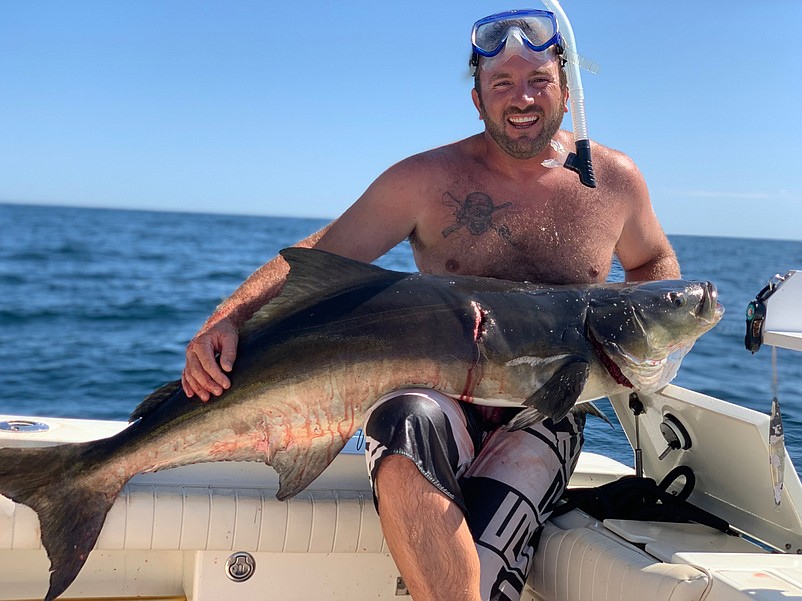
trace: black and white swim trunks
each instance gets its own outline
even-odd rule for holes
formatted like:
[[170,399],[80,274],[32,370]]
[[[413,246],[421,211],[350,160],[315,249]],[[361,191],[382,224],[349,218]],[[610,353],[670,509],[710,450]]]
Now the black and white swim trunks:
[[464,403],[431,389],[407,389],[391,393],[379,400],[365,416],[366,459],[372,484],[379,465],[385,457],[395,454],[408,457],[431,483],[462,508],[476,544],[481,566],[482,598],[491,601],[516,601],[520,598],[544,522],[561,496],[576,465],[583,442],[584,417],[571,414],[556,424],[547,419],[534,426],[515,431],[507,431],[502,427],[518,409],[501,409]]

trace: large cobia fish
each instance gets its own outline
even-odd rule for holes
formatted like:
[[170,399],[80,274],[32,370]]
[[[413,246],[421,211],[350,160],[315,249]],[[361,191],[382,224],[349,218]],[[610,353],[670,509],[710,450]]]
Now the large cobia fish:
[[91,442],[30,449],[0,449],[0,493],[37,511],[52,573],[46,601],[57,598],[74,580],[94,546],[108,512],[125,483],[134,475],[192,463],[237,460],[266,462],[279,473],[279,500],[300,492],[325,469],[361,425],[363,413],[386,392],[405,387],[431,387],[468,402],[502,406],[526,406],[510,427],[524,427],[543,417],[562,418],[576,403],[629,389],[655,390],[675,376],[680,360],[697,338],[716,324],[722,315],[714,285],[705,282],[665,281],[631,284],[547,287],[478,277],[420,275],[390,271],[319,251],[293,248],[281,252],[292,268],[282,293],[243,326],[230,389],[211,403],[187,398],[176,381],[154,392],[133,412],[130,425],[114,437]]

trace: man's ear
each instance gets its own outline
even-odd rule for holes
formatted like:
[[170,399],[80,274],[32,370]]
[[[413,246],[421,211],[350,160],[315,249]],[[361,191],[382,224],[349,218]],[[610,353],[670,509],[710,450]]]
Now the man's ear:
[[475,107],[479,114],[479,120],[483,120],[481,108],[481,104],[479,99],[479,95],[476,88],[472,88],[471,91],[472,100]]

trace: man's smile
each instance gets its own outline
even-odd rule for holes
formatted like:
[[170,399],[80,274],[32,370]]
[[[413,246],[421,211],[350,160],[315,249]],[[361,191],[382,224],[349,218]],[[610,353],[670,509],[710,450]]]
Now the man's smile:
[[540,115],[534,114],[517,114],[515,115],[511,115],[507,117],[507,122],[517,129],[522,129],[527,128],[538,122],[540,119]]

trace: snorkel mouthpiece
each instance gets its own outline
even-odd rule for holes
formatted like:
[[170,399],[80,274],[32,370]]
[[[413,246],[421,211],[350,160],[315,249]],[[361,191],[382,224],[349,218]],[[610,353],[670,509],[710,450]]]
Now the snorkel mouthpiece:
[[592,164],[590,145],[589,139],[575,140],[576,149],[576,153],[569,153],[564,164],[564,167],[575,172],[579,175],[580,181],[583,185],[592,188],[596,188],[596,182]]

